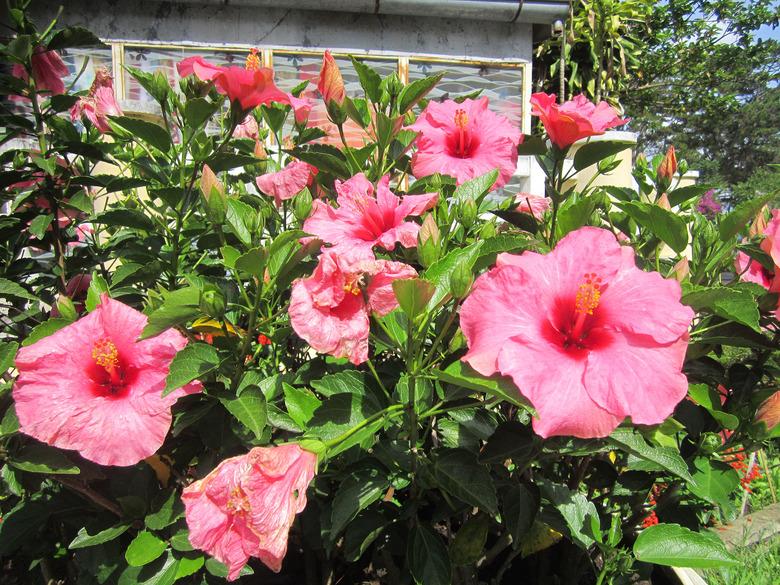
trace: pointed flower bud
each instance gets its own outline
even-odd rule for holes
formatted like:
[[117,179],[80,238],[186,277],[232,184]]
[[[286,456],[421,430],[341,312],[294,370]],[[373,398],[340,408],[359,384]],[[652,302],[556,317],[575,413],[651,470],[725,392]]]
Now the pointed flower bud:
[[663,209],[667,210],[671,210],[671,206],[666,191],[656,200],[656,204]]
[[471,197],[467,197],[460,205],[460,220],[463,226],[468,229],[473,225],[477,218],[478,209],[475,200]]
[[657,171],[657,175],[659,183],[663,181],[666,185],[670,184],[677,171],[678,166],[674,146],[670,145],[664,158],[660,164]]
[[749,229],[749,233],[750,237],[754,237],[763,234],[767,227],[768,223],[766,217],[768,210],[768,206],[764,205],[755,217]]
[[225,220],[226,212],[226,198],[224,186],[215,175],[208,165],[204,165],[201,178],[200,185],[201,190],[205,203],[206,211],[210,220],[216,223],[221,223]]
[[683,282],[688,276],[690,272],[690,267],[688,257],[684,257],[676,263],[672,270],[672,273],[675,279],[679,282]]
[[343,103],[346,96],[344,81],[339,68],[331,54],[330,51],[325,51],[317,87],[325,103],[336,102],[339,106]]
[[440,246],[441,236],[439,228],[432,214],[426,215],[418,234],[418,256],[420,261],[423,266],[428,267],[440,257]]
[[463,259],[457,263],[450,275],[450,291],[453,297],[459,299],[465,297],[471,289],[474,279],[470,263]]

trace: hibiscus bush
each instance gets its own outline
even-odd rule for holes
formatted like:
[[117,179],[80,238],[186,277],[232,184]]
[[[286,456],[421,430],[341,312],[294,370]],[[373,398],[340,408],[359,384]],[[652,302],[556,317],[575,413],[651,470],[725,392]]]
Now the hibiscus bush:
[[[695,207],[707,186],[678,187],[684,166],[673,153],[636,161],[636,189],[573,181],[583,169],[611,172],[625,143],[586,139],[627,123],[608,104],[536,94],[531,102],[541,133],[525,137],[478,95],[428,102],[436,76],[404,84],[352,59],[365,95],[348,98],[336,61],[326,52],[317,85],[322,102],[301,97],[307,82],[285,94],[252,50],[244,66],[220,67],[195,56],[178,63],[181,82],[174,88],[163,74],[127,69],[160,106],[156,118],[121,112],[108,71],[99,71],[90,90],[74,94],[65,84],[60,50],[100,43],[82,28],[35,27],[20,7],[9,11],[16,32],[2,50],[2,155],[0,401],[0,551],[3,583],[281,583],[497,584],[510,582],[623,583],[653,576],[658,566],[713,567],[737,562],[705,527],[734,518],[746,457],[780,434],[775,377],[777,371],[780,216],[760,197],[725,213],[703,215]],[[546,193],[510,195],[503,190],[521,156],[534,156],[546,176]],[[310,110],[327,109],[327,127],[309,126]]]

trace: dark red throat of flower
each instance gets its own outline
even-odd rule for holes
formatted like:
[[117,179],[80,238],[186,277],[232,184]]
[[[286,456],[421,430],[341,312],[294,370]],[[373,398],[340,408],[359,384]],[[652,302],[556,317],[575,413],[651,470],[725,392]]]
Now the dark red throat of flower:
[[466,130],[469,119],[464,109],[457,109],[455,113],[454,120],[455,125],[458,129],[458,134],[456,151],[457,155],[463,157],[467,155],[467,141]]
[[251,48],[249,54],[246,59],[245,66],[247,70],[255,71],[261,69],[261,61],[258,55],[258,48]]
[[123,386],[124,382],[121,372],[119,362],[119,354],[116,346],[109,338],[103,338],[95,342],[92,352],[92,356],[96,364],[104,368],[108,376],[109,384],[114,391]]

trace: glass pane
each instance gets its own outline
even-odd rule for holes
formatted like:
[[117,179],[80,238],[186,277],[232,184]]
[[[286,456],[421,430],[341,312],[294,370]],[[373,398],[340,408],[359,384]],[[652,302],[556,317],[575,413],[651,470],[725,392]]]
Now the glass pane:
[[69,74],[64,80],[66,88],[74,81],[84,65],[84,61],[87,60],[86,66],[84,71],[73,86],[72,91],[76,92],[89,89],[94,79],[96,70],[100,68],[104,68],[113,75],[112,54],[110,48],[77,49],[73,49],[67,49],[62,51],[62,58],[69,70]]
[[[515,123],[518,127],[522,129],[523,107],[522,91],[523,69],[519,67],[500,67],[490,64],[476,65],[412,60],[409,64],[409,82],[444,71],[445,75],[440,82],[426,97],[432,99],[453,98],[482,89],[481,96],[488,97],[490,109]],[[517,193],[524,179],[514,175],[503,189],[506,194]]]
[[[177,86],[179,79],[176,64],[185,58],[199,55],[208,61],[218,65],[238,65],[243,66],[248,52],[243,50],[232,51],[218,51],[187,48],[168,49],[156,48],[126,47],[125,52],[125,65],[137,68],[148,73],[162,71],[168,79],[172,87]],[[151,97],[129,73],[125,71],[125,99],[138,102],[141,110],[151,108],[154,102]],[[147,103],[147,108],[142,105]]]
[[[321,127],[328,135],[319,141],[323,143],[341,144],[337,128],[327,120],[326,108],[316,87],[316,83],[322,63],[322,54],[299,54],[275,52],[273,62],[276,83],[279,88],[288,92],[304,80],[312,80],[302,96],[310,99],[313,105],[309,118],[309,126]],[[347,95],[351,97],[363,97],[363,89],[348,57],[335,57],[343,77]],[[367,137],[364,131],[353,121],[347,120],[343,127],[347,141],[351,146],[362,146]],[[382,78],[397,71],[397,61],[393,59],[370,59],[365,62],[376,70]],[[292,123],[290,119],[284,131],[285,135],[291,131]]]

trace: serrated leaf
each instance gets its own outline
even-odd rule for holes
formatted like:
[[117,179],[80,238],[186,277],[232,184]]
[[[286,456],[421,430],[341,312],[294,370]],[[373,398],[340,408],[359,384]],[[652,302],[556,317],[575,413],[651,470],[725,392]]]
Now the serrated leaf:
[[580,171],[608,157],[618,153],[633,146],[631,142],[608,141],[604,140],[597,140],[585,144],[578,149],[574,156],[573,165],[576,171]]
[[411,321],[423,313],[430,300],[434,296],[435,288],[433,284],[424,280],[416,278],[402,279],[392,281],[392,285],[395,296],[402,310],[405,312]]
[[417,585],[451,585],[451,566],[448,552],[446,547],[439,536],[426,526],[415,524],[410,536],[407,549],[407,558],[409,565],[409,569]]
[[381,97],[381,89],[380,91],[381,78],[377,72],[361,61],[357,60],[354,56],[350,56],[354,68],[358,76],[358,78],[367,98],[374,103],[379,102]]
[[169,526],[184,514],[184,508],[178,493],[173,489],[167,489],[156,495],[151,505],[151,512],[146,516],[144,521],[147,528],[154,530],[160,530]]
[[755,298],[746,290],[739,290],[732,287],[719,286],[707,288],[707,287],[688,287],[682,298],[682,302],[697,311],[707,310],[721,317],[746,325],[756,331],[760,332],[758,307]]
[[110,116],[110,122],[129,132],[136,139],[140,139],[163,152],[167,153],[172,144],[170,135],[166,129],[154,123],[136,118],[132,118],[124,116]]
[[658,524],[642,530],[633,546],[634,555],[639,561],[662,565],[678,567],[707,568],[722,566],[737,566],[741,563],[728,552],[719,537],[712,533],[706,533],[694,532],[676,524]]
[[720,219],[718,226],[719,235],[722,241],[728,241],[738,235],[763,207],[767,203],[775,197],[774,193],[763,196],[748,200],[740,204],[732,211]]
[[359,512],[380,499],[390,485],[389,479],[378,467],[370,466],[358,469],[341,481],[333,499],[331,517],[330,539],[334,542],[350,521],[356,517]]
[[689,482],[694,482],[687,465],[678,452],[673,450],[649,445],[642,435],[628,428],[618,428],[609,436],[608,441],[616,445],[624,451],[657,464],[671,473]]
[[67,48],[104,46],[101,40],[89,30],[83,27],[75,26],[70,26],[57,31],[47,45],[48,50],[58,50]]
[[30,345],[42,339],[71,324],[70,320],[62,318],[52,318],[41,323],[32,329],[29,334],[22,342],[22,346],[25,347]]
[[203,377],[218,368],[220,364],[220,359],[217,351],[213,346],[203,343],[190,343],[177,353],[171,362],[166,380],[163,396],[186,385],[195,380]]
[[163,541],[151,533],[145,530],[138,533],[129,545],[125,552],[125,558],[130,566],[140,567],[148,564],[160,557],[167,548],[167,543]]
[[682,217],[657,205],[636,201],[632,202],[619,202],[615,204],[625,212],[641,226],[671,247],[675,252],[681,253],[688,244],[688,235],[687,226]]
[[404,114],[422,99],[440,81],[444,74],[443,71],[434,75],[420,79],[414,81],[405,86],[399,95],[398,100],[399,114]]
[[312,417],[317,408],[321,405],[321,401],[309,390],[292,386],[283,382],[284,394],[284,401],[288,413],[300,427],[305,428],[307,423]]
[[463,183],[456,188],[453,194],[453,199],[459,201],[465,200],[471,198],[479,205],[480,201],[492,190],[499,173],[498,169],[494,169],[482,175],[469,180]]
[[35,301],[39,300],[38,297],[29,292],[18,284],[4,278],[0,278],[0,297],[15,297]]
[[495,487],[490,474],[485,467],[477,462],[473,453],[460,449],[450,449],[442,452],[436,459],[434,466],[434,475],[441,488],[451,495],[492,515],[497,513],[498,505]]
[[128,530],[131,525],[123,523],[108,528],[90,533],[85,526],[78,531],[76,538],[69,544],[68,548],[72,550],[94,546],[113,540]]
[[14,364],[15,357],[19,348],[18,342],[4,341],[0,343],[0,374],[6,373]]
[[505,400],[519,407],[533,412],[533,410],[521,395],[519,391],[510,378],[498,376],[484,377],[462,361],[458,360],[449,365],[445,370],[435,370],[431,373],[440,381],[477,391],[483,392],[495,397]]
[[225,407],[234,417],[251,431],[258,439],[262,437],[262,434],[267,422],[267,410],[265,397],[260,389],[256,386],[247,386],[237,398],[219,399]]
[[139,338],[141,340],[153,337],[173,326],[181,324],[199,315],[200,292],[195,286],[188,286],[165,294],[162,305],[156,309],[149,315],[147,324],[144,328]]
[[123,209],[112,209],[99,214],[91,219],[92,222],[104,225],[111,226],[128,227],[151,232],[155,230],[155,225],[148,217],[139,211],[132,209],[127,208]]
[[501,492],[502,508],[502,518],[512,538],[513,547],[517,548],[520,544],[524,535],[529,531],[538,513],[540,504],[539,490],[535,486],[531,487],[519,484],[509,486]]
[[327,397],[341,393],[348,393],[365,394],[367,391],[369,376],[364,372],[356,370],[345,370],[340,372],[329,374],[318,380],[311,382],[311,387],[321,394]]
[[455,249],[442,258],[437,261],[425,270],[421,277],[435,285],[436,289],[429,303],[429,307],[434,307],[448,295],[450,277],[454,270],[463,262],[473,265],[477,258],[483,242],[477,241],[464,248]]
[[8,463],[15,468],[34,473],[73,475],[80,473],[80,469],[63,453],[56,448],[41,444],[33,444],[25,447],[9,458]]
[[262,278],[268,258],[268,251],[263,248],[253,248],[236,258],[234,262],[234,267],[238,270],[245,272],[254,276]]

